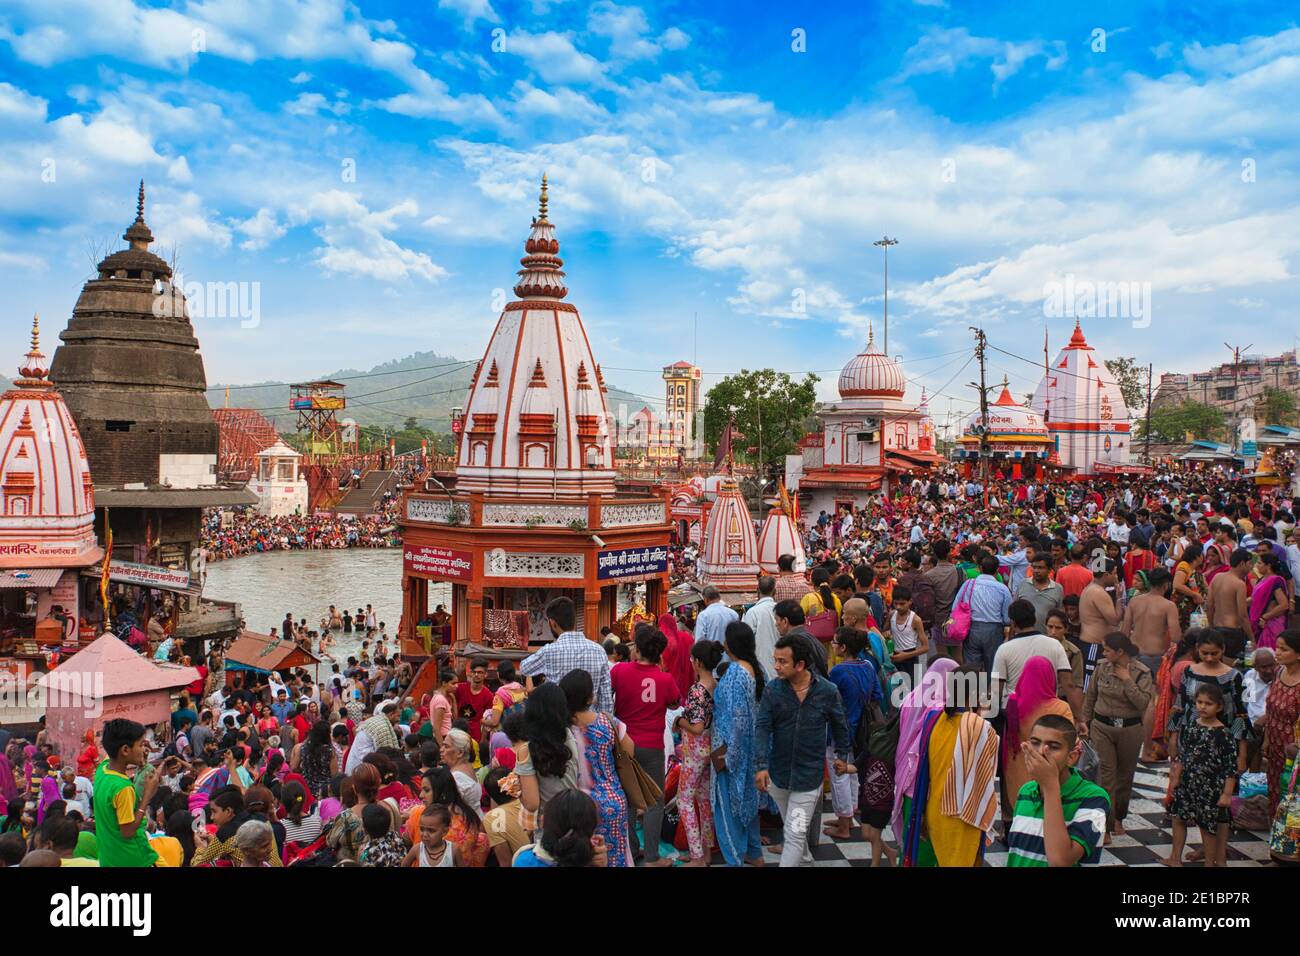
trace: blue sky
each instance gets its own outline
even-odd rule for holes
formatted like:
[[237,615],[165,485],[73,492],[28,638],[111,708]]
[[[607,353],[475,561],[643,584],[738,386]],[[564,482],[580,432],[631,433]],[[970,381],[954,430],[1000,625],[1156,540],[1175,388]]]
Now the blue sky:
[[[823,396],[882,311],[879,236],[891,235],[890,347],[914,382],[939,392],[936,412],[971,408],[968,325],[983,324],[995,346],[1038,359],[1047,322],[1054,353],[1073,326],[1069,317],[1044,318],[1045,287],[1057,280],[1150,284],[1149,326],[1122,316],[1085,319],[1089,340],[1107,355],[1130,354],[1162,371],[1196,370],[1226,359],[1225,340],[1271,355],[1293,347],[1300,227],[1294,94],[1300,79],[1300,37],[1294,5],[946,2],[629,4],[523,0],[145,2],[141,0],[7,0],[0,12],[0,266],[8,288],[2,326],[16,360],[34,310],[50,333],[64,325],[97,249],[112,248],[133,216],[136,180],[145,177],[158,251],[176,254],[187,282],[258,283],[261,322],[207,316],[196,319],[210,381],[242,383],[370,365],[425,349],[477,359],[511,284],[544,169],[571,290],[611,383],[658,396],[658,367],[697,355],[708,384],[743,366],[823,372]],[[1026,393],[1037,380],[1031,363],[996,352],[989,372]]]

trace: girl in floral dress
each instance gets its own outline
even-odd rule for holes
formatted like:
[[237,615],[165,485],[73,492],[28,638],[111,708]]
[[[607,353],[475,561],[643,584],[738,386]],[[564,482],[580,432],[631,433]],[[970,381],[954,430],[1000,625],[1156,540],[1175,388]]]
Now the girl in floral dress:
[[1226,866],[1226,848],[1230,817],[1229,809],[1236,784],[1238,763],[1245,761],[1246,741],[1235,737],[1222,719],[1226,696],[1217,684],[1202,684],[1195,694],[1196,717],[1181,730],[1179,738],[1179,755],[1173,769],[1174,796],[1170,811],[1173,818],[1173,841],[1170,856],[1162,860],[1166,865],[1181,866],[1188,825],[1196,825],[1201,831],[1205,863],[1207,867]]
[[678,792],[678,807],[687,836],[690,861],[687,866],[711,866],[711,850],[714,839],[712,807],[711,754],[712,747],[713,693],[716,683],[713,672],[721,661],[722,651],[719,642],[701,641],[692,648],[691,657],[696,679],[686,696],[683,712],[677,719],[676,727],[682,731],[682,761]]
[[596,804],[599,818],[597,834],[603,838],[608,850],[608,866],[613,867],[631,867],[633,863],[628,837],[628,805],[617,771],[615,749],[620,746],[630,757],[634,752],[634,745],[621,722],[610,716],[593,710],[594,691],[590,674],[583,669],[574,669],[559,682],[568,702],[573,723],[570,732],[575,736],[580,756],[579,788],[588,794]]

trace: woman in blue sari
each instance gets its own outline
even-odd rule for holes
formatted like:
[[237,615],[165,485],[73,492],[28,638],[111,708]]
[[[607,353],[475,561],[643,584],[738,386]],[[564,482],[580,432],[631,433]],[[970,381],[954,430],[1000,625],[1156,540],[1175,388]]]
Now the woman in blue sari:
[[755,781],[754,756],[754,724],[758,701],[762,694],[764,683],[763,671],[756,658],[754,633],[748,625],[738,621],[726,626],[724,645],[730,661],[714,692],[713,742],[715,746],[711,756],[714,768],[712,804],[716,834],[720,848],[728,865],[740,866],[744,863],[761,866],[763,862],[758,820],[759,797]]

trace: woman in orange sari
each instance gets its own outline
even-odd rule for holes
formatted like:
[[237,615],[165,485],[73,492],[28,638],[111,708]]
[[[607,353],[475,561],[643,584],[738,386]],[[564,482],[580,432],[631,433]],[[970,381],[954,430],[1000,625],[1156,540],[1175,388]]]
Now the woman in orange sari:
[[1006,721],[1002,743],[1003,779],[1005,790],[1002,803],[1004,824],[1009,824],[1019,790],[1029,780],[1020,743],[1028,738],[1033,725],[1044,715],[1053,714],[1075,720],[1070,706],[1057,696],[1057,676],[1054,664],[1047,657],[1031,657],[1026,663],[1018,681],[1016,691],[1009,696],[1005,707]]

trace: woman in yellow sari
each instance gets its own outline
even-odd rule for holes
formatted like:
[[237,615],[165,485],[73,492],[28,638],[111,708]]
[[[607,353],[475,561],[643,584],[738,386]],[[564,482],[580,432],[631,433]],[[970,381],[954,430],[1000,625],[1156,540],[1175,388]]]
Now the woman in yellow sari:
[[995,784],[999,738],[987,721],[974,712],[980,704],[976,692],[982,669],[964,666],[953,672],[945,708],[928,715],[923,733],[922,759],[916,776],[915,795],[904,833],[904,867],[924,865],[931,855],[939,867],[969,867],[979,865],[996,815],[997,801]]

